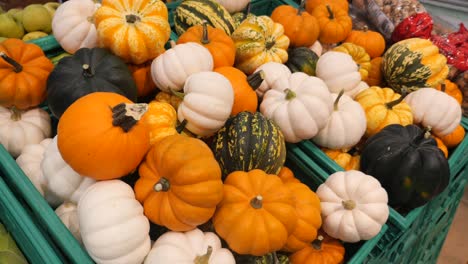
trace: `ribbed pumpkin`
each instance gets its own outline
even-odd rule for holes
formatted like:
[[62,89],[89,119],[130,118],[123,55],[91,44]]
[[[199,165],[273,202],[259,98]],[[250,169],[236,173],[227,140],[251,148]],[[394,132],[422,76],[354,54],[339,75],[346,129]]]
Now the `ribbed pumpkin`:
[[168,103],[175,109],[178,109],[179,106],[183,100],[182,98],[171,93],[163,91],[160,91],[156,96],[154,100],[159,102],[163,102]]
[[385,127],[391,124],[399,124],[405,126],[413,123],[413,115],[410,106],[403,100],[404,98],[389,88],[382,88],[375,86],[373,86],[359,93],[355,98],[355,99],[363,108],[366,114],[367,122],[367,127],[365,136],[369,137],[377,133]]
[[306,8],[307,12],[312,13],[313,10],[318,6],[322,4],[334,4],[336,5],[347,12],[349,11],[349,4],[347,0],[306,0]]
[[386,44],[384,37],[380,33],[375,31],[369,30],[367,26],[363,26],[362,30],[352,30],[348,36],[344,41],[355,44],[364,48],[369,55],[371,59],[381,56],[385,50]]
[[137,89],[137,93],[138,97],[142,97],[147,95],[156,90],[156,86],[152,79],[151,74],[151,64],[152,63],[148,62],[143,64],[138,65],[128,64],[129,69],[135,82]]
[[267,16],[251,16],[244,20],[240,26],[235,30],[231,37],[234,41],[236,48],[236,59],[235,66],[247,74],[251,74],[260,66],[268,62],[272,62],[285,63],[288,59],[288,55],[287,50],[290,43],[289,38],[284,33],[284,29],[282,25],[273,21],[272,19]]
[[449,134],[445,136],[440,137],[440,139],[444,144],[448,148],[453,148],[457,146],[462,142],[464,138],[466,133],[464,128],[462,125],[458,125],[455,129],[454,131],[453,131]]
[[153,1],[147,0],[143,1],[121,0],[103,0],[100,7],[94,15],[94,20],[98,34],[99,45],[109,49],[125,61],[135,64],[141,64],[162,54],[165,50],[164,46],[169,39],[170,33],[170,26],[168,20],[168,11],[166,5],[161,1]]
[[234,20],[226,9],[215,0],[183,0],[174,12],[174,24],[177,35],[181,35],[189,28],[195,25],[202,25],[204,20],[211,26],[223,30],[227,35],[231,35],[234,32],[235,26]]
[[0,43],[0,105],[4,107],[10,107],[14,106],[18,109],[27,109],[38,105],[46,98],[46,85],[47,79],[54,66],[50,60],[48,60],[41,48],[34,44],[28,44],[18,39],[11,38]]
[[359,170],[360,166],[360,156],[358,155],[352,155],[344,151],[340,150],[336,150],[326,149],[324,148],[322,149],[327,156],[334,161],[341,167],[346,171],[351,170]]
[[384,54],[382,64],[383,76],[389,87],[400,93],[402,88],[405,87],[410,91],[425,87],[435,87],[441,83],[446,79],[449,70],[447,64],[447,60],[445,56],[439,53],[439,49],[429,40],[417,38],[411,38],[393,44]]
[[370,86],[378,86],[383,87],[383,75],[381,66],[382,64],[383,58],[381,57],[376,57],[370,61],[371,66],[369,71],[368,72],[368,76],[366,80],[366,83]]
[[319,25],[317,19],[304,10],[305,1],[302,1],[301,5],[297,9],[289,5],[280,5],[274,9],[271,15],[272,20],[283,25],[285,34],[290,40],[290,46],[295,47],[307,47],[312,45],[318,38],[320,31]]
[[369,73],[368,73],[371,68],[370,57],[369,55],[364,48],[358,45],[352,43],[346,42],[335,48],[332,50],[335,51],[342,52],[350,55],[359,67],[359,71],[361,75],[361,80],[365,82],[367,78]]
[[233,40],[222,30],[208,25],[205,20],[202,25],[196,25],[191,27],[180,36],[176,44],[180,44],[188,42],[195,42],[201,44],[208,49],[211,54],[213,58],[214,64],[214,68],[226,66],[232,66],[234,65],[236,50]]
[[461,105],[462,101],[463,100],[461,91],[456,84],[447,79],[443,81],[445,82],[438,85],[437,85],[436,89],[444,92],[456,99],[459,104]]
[[266,118],[260,113],[241,112],[235,116],[228,119],[225,124],[215,135],[210,146],[217,160],[221,167],[224,177],[235,171],[249,171],[253,169],[260,169],[269,174],[278,174],[285,161],[286,155],[286,148],[284,138],[278,126],[272,121]]
[[142,117],[141,121],[147,125],[148,127],[150,138],[150,146],[155,144],[164,138],[171,135],[177,134],[176,126],[177,122],[177,115],[176,111],[170,104],[163,102],[151,101],[148,105],[148,109],[146,113]]
[[315,76],[315,72],[316,66],[319,56],[313,51],[306,47],[300,47],[298,48],[293,48],[288,51],[288,61],[285,63],[292,73],[297,72],[303,72],[311,76]]
[[291,264],[313,264],[317,263],[324,264],[338,264],[343,263],[345,253],[345,249],[342,243],[337,239],[332,238],[322,231],[312,243],[308,246],[292,254],[290,257]]
[[441,139],[436,136],[433,135],[432,137],[434,138],[439,149],[443,152],[445,157],[448,158],[448,150],[447,146],[443,143]]
[[316,7],[311,14],[317,18],[319,24],[320,30],[319,41],[323,44],[331,44],[340,42],[346,39],[346,38],[352,29],[352,20],[347,11],[339,7],[335,4],[321,4]]

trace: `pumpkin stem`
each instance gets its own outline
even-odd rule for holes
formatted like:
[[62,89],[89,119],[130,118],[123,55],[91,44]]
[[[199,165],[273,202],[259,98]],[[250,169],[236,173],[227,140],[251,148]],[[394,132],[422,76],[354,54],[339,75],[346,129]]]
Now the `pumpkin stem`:
[[347,210],[353,210],[356,206],[356,205],[355,201],[351,200],[346,200],[348,201],[342,201],[342,203],[343,207]]
[[208,252],[204,255],[198,256],[194,259],[194,264],[208,264],[209,262],[209,260],[212,254],[213,250],[212,246],[208,246],[207,251]]
[[327,4],[326,7],[329,14],[329,19],[334,19],[334,15],[330,6]]
[[270,49],[276,44],[274,40],[272,41],[267,41],[265,45],[265,47],[268,51]]
[[261,70],[247,77],[247,81],[250,86],[255,90],[260,86],[263,81],[265,77],[265,74],[263,70]]
[[138,16],[133,14],[128,14],[130,15],[126,15],[125,18],[127,23],[134,23],[141,20],[142,19]]
[[261,195],[257,195],[257,196],[253,198],[250,202],[251,206],[256,209],[261,209],[262,207],[263,202],[261,201],[263,201],[263,197]]
[[16,73],[17,73],[21,72],[23,68],[21,64],[20,64],[10,57],[5,54],[4,52],[0,52],[0,57],[12,66],[14,67],[13,71]]
[[154,185],[153,189],[157,192],[167,192],[170,188],[170,181],[163,177],[161,177],[158,182]]
[[274,264],[280,264],[279,260],[277,256],[276,252],[275,250],[272,254],[272,259],[273,257]]
[[251,11],[251,1],[249,1],[249,2],[245,9],[244,10],[243,15],[243,19],[246,19],[248,15]]
[[312,242],[312,245],[315,250],[321,250],[322,246],[322,245],[324,238],[322,235],[318,235],[316,239]]
[[17,121],[21,120],[22,112],[22,111],[13,106],[10,110],[11,110],[11,115],[10,117],[12,121]]
[[402,88],[402,95],[397,99],[393,101],[386,103],[386,107],[391,110],[392,108],[402,102],[407,95],[408,95],[406,88]]
[[298,10],[297,15],[302,15],[303,12],[305,7],[305,2],[306,2],[305,0],[301,0],[301,3],[299,7],[298,6]]
[[367,32],[368,30],[368,26],[366,25],[364,25],[362,29],[363,32]]
[[343,95],[344,93],[344,89],[342,89],[338,95],[334,103],[334,111],[338,111],[339,110],[338,107],[339,101]]
[[284,91],[286,94],[286,100],[291,100],[295,98],[296,97],[296,93],[288,88],[289,89],[285,89]]
[[432,128],[431,126],[427,126],[424,130],[424,138],[427,139],[431,137],[431,132]]
[[445,82],[441,84],[441,91],[445,93],[446,91],[446,86]]
[[185,118],[176,128],[177,133],[179,133],[180,134],[185,128],[188,121]]
[[148,104],[143,103],[135,104],[131,104],[121,103],[111,108],[113,120],[113,126],[119,126],[126,132],[130,131],[133,127],[141,118],[145,114],[148,109]]
[[203,30],[202,34],[202,38],[201,43],[204,44],[209,44],[210,42],[208,36],[208,27],[207,22],[208,21],[204,20],[202,26],[202,30]]
[[83,64],[82,66],[83,72],[83,76],[89,78],[93,77],[94,75],[94,73],[91,68],[89,64]]
[[185,95],[185,94],[174,90],[170,89],[171,93],[177,97],[183,100]]

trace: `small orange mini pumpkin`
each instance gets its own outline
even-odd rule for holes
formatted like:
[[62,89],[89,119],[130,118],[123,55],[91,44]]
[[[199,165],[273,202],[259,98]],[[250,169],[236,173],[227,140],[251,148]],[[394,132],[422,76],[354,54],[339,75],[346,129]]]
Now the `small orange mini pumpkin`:
[[147,125],[150,135],[150,143],[152,146],[164,138],[171,135],[177,134],[176,126],[177,124],[177,115],[176,111],[170,104],[163,102],[151,101],[148,105],[148,109],[146,113],[142,117],[141,121]]
[[138,97],[142,97],[147,95],[156,90],[156,86],[152,79],[151,74],[151,64],[152,63],[148,62],[147,63],[138,65],[128,64],[128,66],[132,74],[132,76],[135,81],[137,88],[137,93]]
[[459,145],[463,140],[465,136],[465,130],[463,126],[459,125],[458,125],[454,131],[447,135],[442,137],[440,137],[440,139],[444,144],[448,148],[450,149],[455,147]]
[[28,44],[18,39],[10,38],[0,43],[0,106],[7,107],[15,107],[22,110],[37,106],[46,98],[46,87],[47,79],[54,67],[51,61],[45,55],[39,46],[32,44]]
[[320,232],[316,240],[314,241],[308,246],[296,252],[289,257],[291,264],[319,263],[336,264],[343,263],[344,259],[345,252],[345,248],[339,240],[332,238],[324,233],[325,232]]
[[448,158],[448,151],[447,146],[443,143],[441,139],[435,136],[432,137],[435,139],[435,140],[439,149],[443,152],[445,157]]
[[457,102],[461,105],[463,98],[461,90],[459,89],[457,84],[454,83],[447,79],[443,82],[444,83],[438,85],[436,88],[438,90],[446,93],[457,100]]
[[368,72],[368,76],[365,82],[370,86],[375,86],[384,87],[383,80],[383,75],[382,71],[381,66],[383,59],[382,57],[376,57],[371,60],[370,63],[371,64],[370,69]]
[[280,178],[284,183],[295,182],[301,182],[295,177],[294,173],[288,168],[289,167],[283,166],[278,174],[278,175]]
[[352,20],[346,11],[340,8],[334,4],[321,4],[316,7],[311,14],[317,19],[319,24],[320,30],[319,39],[320,43],[325,44],[332,44],[340,42],[346,39],[348,35],[352,29]]
[[360,46],[364,48],[369,55],[371,59],[381,56],[385,50],[386,44],[384,37],[378,32],[369,30],[367,26],[364,26],[362,30],[352,30],[344,42],[349,42]]
[[322,4],[334,4],[336,5],[340,8],[347,12],[349,11],[349,4],[347,0],[306,0],[306,8],[307,12],[312,13],[313,10],[318,6]]
[[333,160],[341,167],[346,171],[351,170],[359,170],[360,166],[360,156],[358,155],[352,155],[346,152],[339,150],[324,149],[326,148],[322,149],[327,156]]

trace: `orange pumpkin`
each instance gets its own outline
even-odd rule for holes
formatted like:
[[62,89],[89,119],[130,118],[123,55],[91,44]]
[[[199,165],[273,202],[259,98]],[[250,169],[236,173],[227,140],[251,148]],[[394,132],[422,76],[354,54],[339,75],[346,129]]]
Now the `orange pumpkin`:
[[113,53],[120,57],[125,61],[135,64],[141,64],[156,57],[165,51],[164,46],[169,39],[171,30],[168,20],[168,11],[166,5],[161,1],[155,1],[145,0],[141,1],[125,0],[103,0],[100,8],[94,13],[94,22],[97,29],[99,46],[110,49]]
[[375,58],[381,56],[385,50],[386,44],[384,37],[378,32],[369,30],[367,26],[364,26],[362,30],[352,30],[344,42],[349,42],[360,46],[364,48],[371,58]]
[[234,92],[234,102],[231,113],[231,116],[234,116],[243,111],[247,111],[253,113],[257,111],[258,102],[258,98],[255,89],[258,88],[263,81],[263,77],[264,75],[263,71],[256,72],[248,77],[241,71],[236,68],[232,67],[221,67],[214,69],[214,71],[221,74],[229,80],[233,88]]
[[147,125],[150,135],[150,146],[155,144],[164,138],[171,135],[177,134],[176,126],[177,122],[177,115],[176,111],[170,104],[163,102],[151,101],[148,105],[148,109],[146,113],[142,117],[141,121]]
[[289,38],[290,42],[290,46],[295,47],[308,47],[315,43],[318,38],[320,30],[317,19],[304,10],[303,6],[305,2],[303,1],[300,7],[297,9],[289,5],[281,5],[275,8],[271,15],[272,20],[278,23],[283,25],[284,29],[284,34]]
[[352,29],[352,20],[346,11],[340,8],[334,4],[320,4],[313,10],[312,15],[317,18],[319,25],[320,29],[320,33],[319,38],[320,43],[331,44],[341,42],[346,39],[348,35]]
[[331,159],[333,160],[341,167],[346,171],[351,170],[359,170],[360,166],[360,156],[358,155],[352,155],[344,151],[338,150],[334,150],[323,148],[324,153]]
[[445,157],[448,158],[448,151],[447,146],[443,143],[441,139],[435,136],[432,136],[435,140],[439,149],[443,152]]
[[128,66],[132,74],[133,78],[135,81],[137,88],[137,93],[138,97],[142,97],[147,95],[156,90],[156,86],[152,79],[151,74],[151,62],[147,62],[147,63],[139,65],[128,64]]
[[444,144],[446,147],[450,149],[455,147],[459,145],[463,140],[465,136],[465,130],[463,126],[459,125],[458,125],[454,131],[447,135],[442,137],[440,137],[440,139]]
[[139,169],[139,178],[134,187],[136,199],[142,203],[144,208],[144,213],[150,221],[174,231],[189,231],[206,222],[213,216],[217,205],[221,200],[223,195],[223,184],[221,178],[221,170],[210,149],[202,140],[176,134],[164,138],[151,148]]
[[230,249],[239,254],[248,254],[258,256],[262,256],[268,253],[280,250],[286,243],[288,238],[293,232],[296,226],[298,217],[296,212],[294,198],[288,187],[275,175],[270,175],[259,169],[255,169],[248,172],[240,171],[233,172],[226,177],[224,184],[224,196],[213,218],[213,223],[217,234],[226,241]]
[[294,173],[288,168],[289,167],[283,166],[278,174],[278,175],[283,182],[283,183],[296,182],[301,182],[295,177]]
[[0,43],[0,106],[7,107],[15,107],[22,110],[37,106],[46,98],[46,87],[47,79],[54,67],[51,61],[45,55],[39,46],[32,44],[28,44],[18,39],[10,38]]
[[183,100],[181,97],[168,92],[162,91],[160,91],[156,96],[154,100],[159,102],[163,102],[168,103],[175,109],[177,110],[180,104]]
[[291,264],[302,264],[317,263],[336,264],[343,263],[344,259],[345,249],[341,242],[339,240],[332,238],[324,233],[325,232],[320,232],[316,240],[314,241],[308,246],[296,252],[289,257]]
[[366,83],[370,86],[375,86],[384,87],[383,80],[383,75],[382,71],[381,66],[383,59],[382,57],[378,57],[374,58],[370,61],[371,65],[370,69],[368,72],[368,76],[366,80]]
[[322,4],[334,4],[338,6],[340,8],[347,12],[349,11],[349,4],[347,0],[305,0],[306,2],[306,8],[307,12],[312,13],[314,9],[318,6]]
[[195,42],[201,44],[206,48],[207,48],[213,57],[214,64],[214,68],[226,66],[233,66],[235,60],[236,48],[232,39],[221,29],[213,27],[204,22],[203,25],[196,25],[191,27],[180,36],[177,42],[179,44],[189,42]]
[[459,104],[461,105],[463,98],[462,93],[457,84],[454,83],[447,79],[442,83],[440,84],[435,88],[438,90],[446,93],[456,99]]
[[150,146],[149,141],[149,132],[147,126],[139,121],[141,117],[147,110],[147,104],[135,104],[125,97],[116,93],[104,92],[93,92],[75,101],[64,113],[59,120],[57,131],[58,137],[58,148],[63,158],[76,172],[98,180],[108,180],[122,177],[135,170],[144,157]]

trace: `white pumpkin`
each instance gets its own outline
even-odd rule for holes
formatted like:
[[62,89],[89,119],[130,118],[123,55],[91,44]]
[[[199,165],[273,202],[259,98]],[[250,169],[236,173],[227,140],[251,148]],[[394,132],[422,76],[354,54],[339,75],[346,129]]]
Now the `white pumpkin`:
[[0,142],[14,158],[18,157],[21,153],[24,147],[29,144],[39,144],[43,139],[51,137],[51,121],[48,113],[40,108],[35,108],[28,110],[24,110],[10,109],[0,106]]
[[187,121],[186,127],[190,132],[203,137],[212,135],[221,128],[229,117],[232,110],[234,99],[234,92],[230,81],[222,75],[216,72],[201,72],[190,75],[187,79],[184,88],[184,98],[178,108],[178,119],[180,122]]
[[318,40],[314,42],[309,48],[311,50],[316,53],[319,57],[322,55],[323,48],[320,42]]
[[79,48],[92,48],[97,46],[98,42],[97,33],[93,18],[95,12],[100,5],[91,0],[69,0],[60,5],[55,12],[52,22],[52,26],[53,34],[63,49],[70,54],[74,54]]
[[33,184],[41,195],[44,196],[44,190],[46,187],[46,182],[43,176],[41,168],[41,164],[43,157],[44,152],[48,145],[52,142],[52,138],[47,138],[36,144],[31,144],[24,147],[21,153],[16,160],[16,162],[18,165]]
[[296,143],[302,140],[313,138],[326,124],[333,110],[333,99],[325,83],[317,77],[310,76],[302,72],[292,73],[289,79],[279,78],[273,84],[271,89],[266,92],[260,107],[260,111],[264,116],[273,120],[280,128],[285,138],[285,142]]
[[164,234],[156,240],[144,263],[145,264],[173,264],[177,263],[218,264],[234,264],[236,263],[232,253],[228,249],[222,248],[221,242],[219,238],[215,233],[209,232],[205,232],[205,233],[198,229],[196,229],[186,232],[175,232],[171,231]]
[[322,228],[330,236],[344,241],[353,243],[362,240],[369,240],[378,234],[388,218],[389,214],[388,201],[388,197],[387,193],[378,180],[373,177],[356,170],[351,170],[347,171],[340,171],[330,175],[326,181],[319,186],[316,193],[320,199],[321,211],[323,223]]
[[96,181],[91,178],[83,176],[74,171],[63,159],[58,149],[57,142],[57,137],[56,135],[45,151],[43,160],[41,164],[42,173],[46,183],[48,192],[49,192],[59,197],[65,201],[70,201],[77,204],[84,191]]
[[79,223],[76,204],[70,202],[66,202],[62,204],[55,210],[55,212],[62,222],[69,230],[74,237],[81,243],[82,243],[79,225]]
[[360,86],[361,78],[358,65],[354,61],[351,56],[345,53],[333,51],[328,51],[321,56],[317,62],[316,69],[316,76],[325,82],[332,93],[338,93],[342,90],[344,90],[346,95],[348,95],[353,98],[355,94],[357,94],[361,88]]
[[340,149],[349,148],[357,144],[365,133],[367,125],[367,119],[364,110],[360,104],[341,92],[340,94],[332,94],[334,102],[334,109],[325,127],[319,131],[319,132],[312,140],[319,146],[331,149]]
[[269,90],[274,82],[279,78],[289,78],[291,74],[291,72],[287,66],[283,64],[276,62],[269,62],[262,65],[255,70],[255,72],[257,72],[261,70],[263,70],[264,74],[264,79],[260,86],[255,90],[259,98],[262,98],[265,92]]
[[215,0],[219,3],[230,13],[232,14],[233,13],[241,11],[246,8],[246,6],[252,1],[250,0]]
[[212,71],[214,66],[213,57],[207,48],[195,42],[189,42],[187,43],[175,45],[153,60],[151,67],[151,73],[152,79],[158,88],[163,91],[170,92],[171,90],[178,91],[182,89],[187,78],[192,74],[204,71]]
[[425,127],[431,127],[432,131],[439,137],[443,137],[453,132],[460,123],[462,116],[461,108],[456,99],[445,93],[431,88],[422,88],[412,92],[404,99],[409,105],[412,111],[414,123],[419,124]]
[[368,84],[365,82],[361,81],[358,85],[352,92],[348,92],[348,94],[347,95],[351,97],[353,99],[361,92],[365,90],[370,88]]
[[87,251],[93,260],[99,264],[141,264],[151,249],[151,242],[149,234],[150,225],[149,221],[143,213],[143,206],[135,199],[135,195],[131,187],[127,184],[119,180],[98,181],[87,189],[80,199],[77,209],[82,241]]

